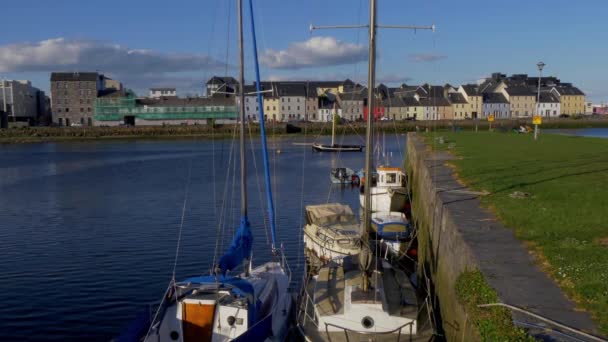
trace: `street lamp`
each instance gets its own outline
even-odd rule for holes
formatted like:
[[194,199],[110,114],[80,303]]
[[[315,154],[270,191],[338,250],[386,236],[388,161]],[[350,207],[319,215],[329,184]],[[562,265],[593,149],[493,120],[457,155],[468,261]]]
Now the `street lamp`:
[[[540,89],[541,85],[542,71],[545,65],[546,64],[541,61],[537,63],[537,65],[539,72],[538,86],[537,99],[537,104],[536,115],[539,116],[538,121],[540,118]],[[538,132],[538,122],[536,122],[534,126],[535,126],[534,133],[534,139],[537,140]]]

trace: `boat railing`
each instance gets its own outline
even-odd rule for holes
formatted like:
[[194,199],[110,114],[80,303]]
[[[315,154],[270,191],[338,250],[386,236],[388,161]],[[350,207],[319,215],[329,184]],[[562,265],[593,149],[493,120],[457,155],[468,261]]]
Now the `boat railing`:
[[[543,316],[529,311],[519,307],[503,303],[491,303],[487,304],[481,304],[477,306],[481,308],[502,307],[527,315],[543,322],[543,325],[535,324],[527,322],[515,321],[513,322],[517,325],[528,328],[541,330],[545,332],[549,331],[558,335],[562,338],[566,338],[573,341],[593,341],[608,342],[608,340],[566,325]],[[556,328],[548,327],[544,323],[552,324]]]
[[325,328],[327,336],[329,341],[331,341],[331,336],[329,332],[329,326],[339,329],[343,331],[347,342],[350,342],[349,333],[360,335],[388,335],[392,334],[397,333],[397,340],[395,341],[400,341],[401,336],[403,328],[409,327],[409,340],[412,341],[412,335],[413,325],[415,321],[411,321],[404,324],[395,329],[388,331],[381,332],[373,331],[368,331],[356,330],[344,327],[330,323],[325,322]]

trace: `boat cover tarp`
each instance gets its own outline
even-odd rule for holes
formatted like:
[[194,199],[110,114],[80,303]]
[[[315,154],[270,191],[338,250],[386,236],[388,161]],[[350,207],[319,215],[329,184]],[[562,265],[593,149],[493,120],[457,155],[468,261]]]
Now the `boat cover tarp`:
[[312,205],[306,206],[307,215],[310,223],[322,226],[327,224],[344,223],[349,224],[355,222],[356,218],[351,208],[347,205],[336,203],[328,203],[330,204]]
[[409,222],[402,213],[395,213],[391,212],[390,214],[386,213],[377,213],[372,215],[372,224],[377,230],[378,237],[388,240],[399,240],[405,238],[409,238],[411,234],[411,227]]
[[214,284],[218,283],[220,286],[225,285],[229,285],[235,288],[235,293],[242,296],[253,296],[254,292],[254,289],[251,283],[246,280],[242,278],[220,275],[216,276],[211,275],[207,276],[202,276],[192,277],[184,280],[183,282],[186,283]]
[[250,225],[247,219],[242,219],[239,227],[233,239],[231,244],[226,252],[219,260],[219,267],[224,275],[228,271],[232,270],[238,266],[242,265],[244,259],[250,258],[253,240],[253,236],[250,229]]

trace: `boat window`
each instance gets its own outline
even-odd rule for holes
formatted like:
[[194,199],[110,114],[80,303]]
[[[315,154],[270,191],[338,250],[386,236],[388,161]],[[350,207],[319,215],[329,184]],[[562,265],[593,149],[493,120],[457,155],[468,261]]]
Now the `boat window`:
[[315,223],[319,225],[345,224],[357,224],[357,220],[355,216],[351,215],[332,215],[330,216],[326,216],[318,218]]
[[386,176],[386,183],[390,183],[391,184],[396,183],[397,178],[397,174],[395,173],[387,173]]
[[382,227],[382,231],[386,233],[390,233],[394,232],[395,233],[399,232],[403,232],[407,231],[407,226],[402,224],[387,224]]

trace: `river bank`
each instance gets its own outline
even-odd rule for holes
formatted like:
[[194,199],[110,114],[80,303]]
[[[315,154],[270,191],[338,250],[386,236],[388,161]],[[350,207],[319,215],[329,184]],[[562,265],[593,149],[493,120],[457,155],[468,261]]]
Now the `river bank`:
[[459,180],[467,186],[486,195],[480,197],[481,205],[496,215],[501,223],[514,230],[516,237],[524,243],[538,265],[580,309],[591,313],[601,333],[608,335],[608,229],[605,224],[608,219],[605,209],[608,199],[608,184],[605,180],[608,175],[608,140],[555,134],[542,134],[537,142],[531,134],[477,132],[438,132],[426,135],[426,144],[435,150],[449,150],[456,158],[448,163],[454,168]]
[[[203,139],[228,138],[234,135],[236,125],[192,125],[188,126],[132,126],[110,127],[27,127],[0,129],[0,143],[25,143],[51,141],[68,141],[140,139]],[[379,132],[396,133],[404,133],[409,131],[460,130],[486,130],[490,127],[487,121],[464,120],[460,121],[394,121],[378,122],[376,126]],[[292,134],[285,123],[270,123],[266,126],[269,134],[278,136],[285,135],[331,135],[331,123],[309,123],[302,122],[291,124],[301,130]],[[542,129],[558,129],[608,127],[608,118],[598,117],[581,117],[579,118],[569,118],[547,119],[543,122]],[[531,119],[519,119],[515,120],[498,120],[491,124],[494,129],[503,131],[524,125],[531,125]],[[337,135],[352,134],[358,134],[363,135],[365,131],[365,124],[360,122],[340,124],[336,128]],[[259,124],[249,124],[249,131],[254,136],[259,135]]]

